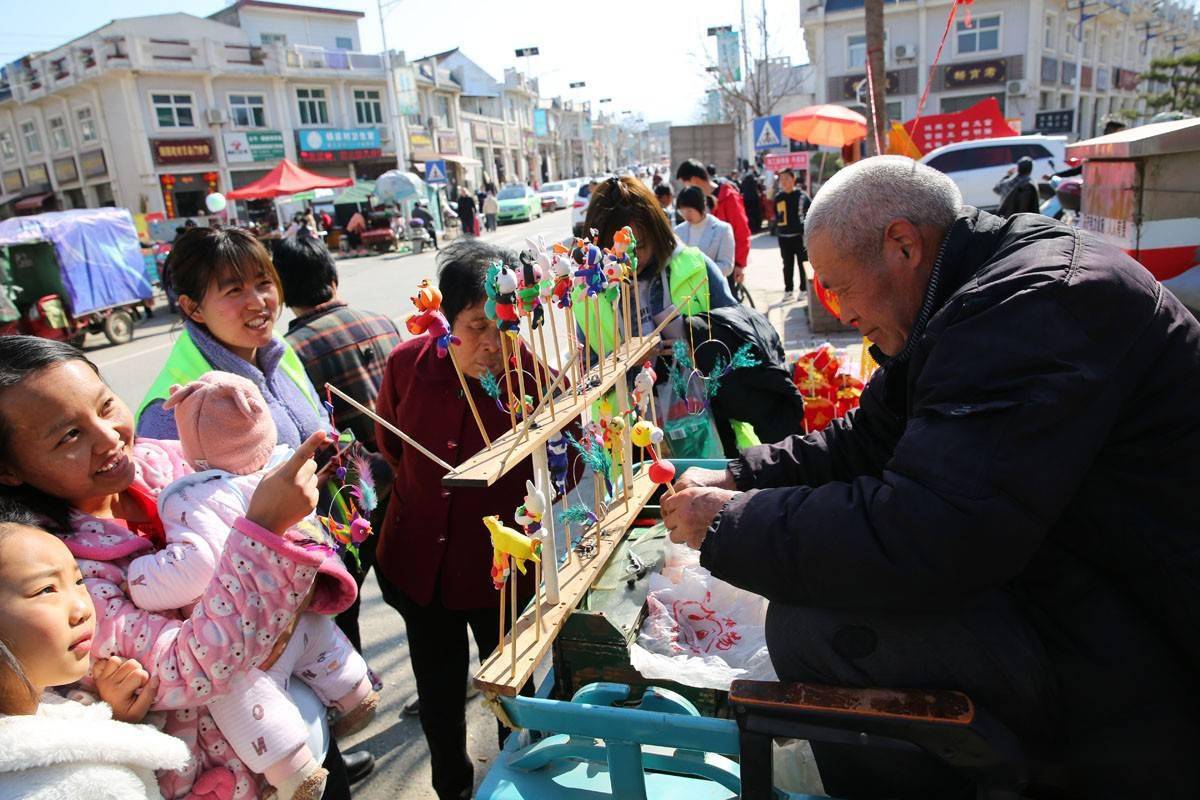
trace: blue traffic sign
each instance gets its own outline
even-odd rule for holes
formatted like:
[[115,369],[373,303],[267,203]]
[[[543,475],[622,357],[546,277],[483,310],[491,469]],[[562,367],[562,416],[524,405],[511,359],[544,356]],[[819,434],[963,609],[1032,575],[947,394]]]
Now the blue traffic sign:
[[446,164],[445,160],[430,160],[425,162],[425,182],[431,184],[447,184],[446,169]]
[[753,129],[754,145],[756,150],[765,150],[783,146],[785,143],[783,139],[781,125],[781,115],[773,115],[769,116],[753,118]]

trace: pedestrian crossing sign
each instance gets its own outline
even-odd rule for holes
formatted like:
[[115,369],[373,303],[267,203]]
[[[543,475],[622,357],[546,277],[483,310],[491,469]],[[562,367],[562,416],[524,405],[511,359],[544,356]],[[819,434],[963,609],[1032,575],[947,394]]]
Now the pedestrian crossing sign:
[[447,183],[446,170],[446,164],[445,160],[430,160],[425,162],[425,182],[431,184],[443,184]]
[[753,119],[753,133],[756,150],[764,150],[782,146],[784,144],[782,136],[780,115],[772,115]]

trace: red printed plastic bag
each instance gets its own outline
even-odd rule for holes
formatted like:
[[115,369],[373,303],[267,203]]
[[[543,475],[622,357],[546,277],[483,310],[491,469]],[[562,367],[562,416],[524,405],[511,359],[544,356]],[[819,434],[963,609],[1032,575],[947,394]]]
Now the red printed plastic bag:
[[631,664],[647,679],[673,680],[689,686],[727,690],[734,679],[777,680],[766,646],[764,626],[768,600],[715,578],[698,563],[699,554],[681,545],[668,545],[665,565],[661,573],[651,576],[647,601],[648,613],[635,644],[631,644]]

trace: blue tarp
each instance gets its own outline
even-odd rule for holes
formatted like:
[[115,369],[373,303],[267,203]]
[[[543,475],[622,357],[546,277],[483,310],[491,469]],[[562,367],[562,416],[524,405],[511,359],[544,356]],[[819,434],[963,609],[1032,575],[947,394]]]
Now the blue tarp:
[[144,261],[132,217],[127,209],[103,208],[52,212],[0,221],[0,247],[47,242],[54,247],[70,309],[75,317],[101,309],[138,302],[153,297],[153,290],[144,273]]

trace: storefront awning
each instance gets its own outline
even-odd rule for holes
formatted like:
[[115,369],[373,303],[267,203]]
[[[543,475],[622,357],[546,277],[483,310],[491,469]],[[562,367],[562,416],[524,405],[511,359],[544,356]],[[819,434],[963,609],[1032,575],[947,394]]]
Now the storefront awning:
[[14,205],[14,209],[20,211],[26,211],[40,208],[44,203],[46,199],[50,197],[52,193],[47,192],[29,196],[17,201]]
[[457,155],[453,155],[445,154],[438,157],[448,162],[459,164],[462,166],[482,166],[482,161],[472,157]]

